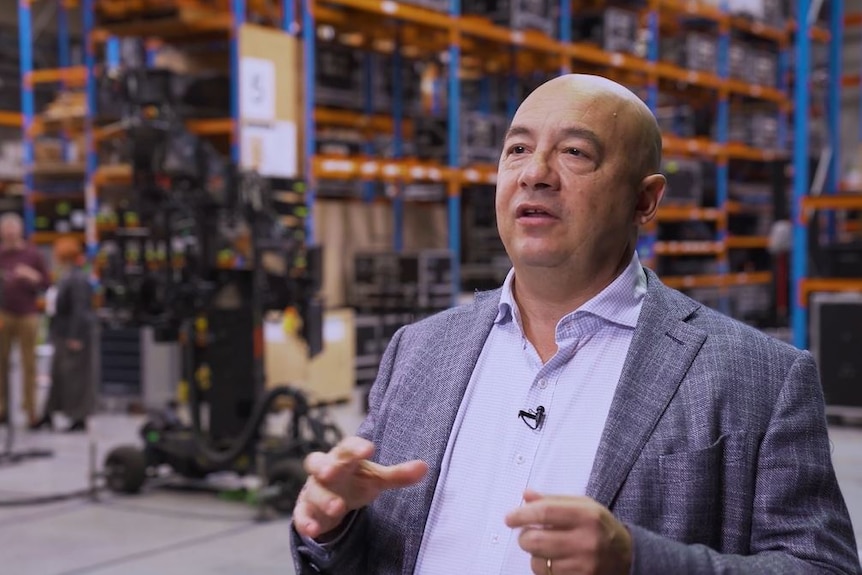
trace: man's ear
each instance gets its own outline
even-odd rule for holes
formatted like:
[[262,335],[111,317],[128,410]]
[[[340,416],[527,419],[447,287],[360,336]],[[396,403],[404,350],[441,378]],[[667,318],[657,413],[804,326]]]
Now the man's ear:
[[655,218],[660,203],[666,188],[666,180],[664,176],[660,174],[653,174],[644,178],[639,185],[638,196],[635,212],[635,224],[643,226]]

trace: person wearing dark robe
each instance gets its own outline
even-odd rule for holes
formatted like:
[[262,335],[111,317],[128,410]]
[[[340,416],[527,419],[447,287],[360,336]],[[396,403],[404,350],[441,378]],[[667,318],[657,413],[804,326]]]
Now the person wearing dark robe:
[[56,296],[53,315],[50,325],[50,337],[54,349],[51,368],[51,386],[43,417],[35,427],[53,427],[53,413],[61,412],[72,422],[67,432],[86,431],[87,420],[93,409],[95,401],[95,384],[92,371],[92,333],[94,322],[92,307],[92,289],[86,273],[82,268],[82,249],[79,241],[69,237],[61,237],[54,244],[55,269],[57,273]]

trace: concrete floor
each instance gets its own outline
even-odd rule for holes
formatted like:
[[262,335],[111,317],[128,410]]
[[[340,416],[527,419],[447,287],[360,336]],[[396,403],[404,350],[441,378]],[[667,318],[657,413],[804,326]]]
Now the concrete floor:
[[[81,498],[45,505],[22,507],[0,507],[0,563],[3,573],[29,575],[198,575],[295,575],[289,559],[288,519],[257,521],[257,509],[245,503],[221,500],[213,494],[152,490],[139,496],[123,497],[105,494],[96,502]],[[44,447],[54,451],[53,458],[31,459],[9,465],[0,465],[0,500],[86,489],[90,443],[96,442],[99,462],[111,446],[136,441],[140,418],[107,414],[94,417],[88,434],[38,433],[19,432],[15,451]],[[857,538],[862,548],[862,440],[862,428],[833,428],[834,461],[857,531]],[[358,403],[334,408],[330,412],[346,432],[353,431],[361,420]],[[1,428],[0,442],[5,441],[5,428]]]

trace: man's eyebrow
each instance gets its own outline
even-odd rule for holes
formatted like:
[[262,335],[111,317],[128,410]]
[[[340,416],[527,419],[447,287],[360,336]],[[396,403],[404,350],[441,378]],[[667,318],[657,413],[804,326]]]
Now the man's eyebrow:
[[528,128],[524,126],[512,125],[507,131],[504,136],[504,142],[512,137],[519,136],[528,136],[532,134],[532,131]]

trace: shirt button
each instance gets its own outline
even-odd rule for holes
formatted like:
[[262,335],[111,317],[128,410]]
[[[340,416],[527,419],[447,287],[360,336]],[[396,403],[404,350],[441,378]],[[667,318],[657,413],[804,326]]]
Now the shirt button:
[[516,456],[516,463],[519,465],[523,464],[525,459],[524,456],[519,454],[519,455]]
[[540,389],[545,389],[547,386],[547,380],[543,378],[544,379],[540,379],[538,384]]
[[495,534],[495,535],[492,536],[491,539],[492,544],[497,544],[499,541],[499,536]]

